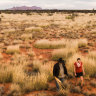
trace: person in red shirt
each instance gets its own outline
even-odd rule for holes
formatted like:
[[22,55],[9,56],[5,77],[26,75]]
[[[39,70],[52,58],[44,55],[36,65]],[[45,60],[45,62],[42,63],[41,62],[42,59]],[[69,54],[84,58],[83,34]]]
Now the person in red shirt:
[[83,86],[84,78],[83,80],[83,75],[85,75],[84,66],[83,68],[83,63],[82,63],[80,58],[77,58],[77,62],[74,63],[74,72],[77,79],[76,82],[76,86],[78,83],[80,77],[81,81],[81,88]]

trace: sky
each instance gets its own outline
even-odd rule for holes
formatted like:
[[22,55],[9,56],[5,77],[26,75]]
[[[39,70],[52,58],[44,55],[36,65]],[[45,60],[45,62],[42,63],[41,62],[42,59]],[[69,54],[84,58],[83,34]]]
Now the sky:
[[0,0],[0,9],[6,9],[19,6],[30,6],[28,7],[32,6],[36,6],[44,8],[42,9],[47,9],[45,8],[50,9],[94,9],[92,8],[96,9],[96,0]]

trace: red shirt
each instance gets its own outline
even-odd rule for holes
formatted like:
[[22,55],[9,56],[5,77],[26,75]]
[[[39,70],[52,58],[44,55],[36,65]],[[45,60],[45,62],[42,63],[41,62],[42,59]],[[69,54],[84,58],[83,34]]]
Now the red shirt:
[[81,63],[75,62],[74,65],[75,65],[76,73],[84,72],[82,70],[82,65],[83,65],[81,61]]

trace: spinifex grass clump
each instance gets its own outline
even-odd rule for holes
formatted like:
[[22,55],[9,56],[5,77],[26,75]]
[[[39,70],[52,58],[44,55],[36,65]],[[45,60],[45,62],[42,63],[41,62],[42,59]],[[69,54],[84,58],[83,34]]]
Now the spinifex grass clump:
[[86,47],[88,43],[87,39],[82,39],[78,40],[78,46],[79,48],[84,47]]
[[96,81],[94,80],[93,79],[90,83],[90,85],[94,87],[95,89],[96,87]]
[[[9,92],[9,94],[22,94],[22,92],[24,93],[29,92],[35,90],[43,90],[48,89],[48,82],[50,79],[49,80],[50,75],[52,78],[52,73],[51,69],[50,71],[51,67],[48,63],[48,65],[43,65],[43,63],[38,60],[32,61],[31,63],[33,64],[32,71],[30,71],[34,73],[35,72],[35,74],[32,74],[30,75],[26,73],[26,66],[30,64],[30,63],[29,59],[25,56],[21,55],[20,57],[20,54],[15,54],[15,57],[13,57],[12,61],[13,59],[12,63],[11,63],[7,66],[1,66],[0,69],[0,82],[3,83],[11,82],[12,84],[11,88]],[[35,70],[36,70],[38,71],[34,71]]]
[[22,40],[28,40],[32,39],[32,34],[25,34],[21,35]]
[[7,94],[9,96],[21,96],[22,94],[21,89],[19,85],[20,84],[17,84],[13,83],[10,87],[10,88]]
[[78,86],[70,88],[70,91],[73,93],[81,93],[81,88]]
[[7,47],[6,53],[9,54],[20,53],[20,48],[19,50],[20,46],[18,45],[11,45]]
[[11,67],[7,67],[3,68],[5,67],[0,67],[0,83],[7,83],[5,82],[9,83],[7,82],[12,82],[13,76],[12,72],[10,68]]
[[69,49],[65,48],[63,49],[58,49],[53,51],[52,56],[52,60],[58,60],[60,58],[67,59],[73,55],[76,51],[74,49],[70,49],[69,47]]
[[86,47],[88,42],[87,43],[87,39],[78,39],[74,40],[70,39],[71,40],[67,39],[57,40],[50,41],[46,39],[41,39],[43,40],[39,40],[34,43],[34,47],[41,49],[53,49],[66,48],[64,47],[71,48],[75,48],[73,49],[78,50],[78,48],[85,47]]
[[91,51],[90,53],[89,51],[88,57],[96,60],[96,51]]
[[35,42],[34,47],[42,49],[53,49],[64,48],[66,45],[67,40],[58,40],[54,41],[44,40],[39,40]]

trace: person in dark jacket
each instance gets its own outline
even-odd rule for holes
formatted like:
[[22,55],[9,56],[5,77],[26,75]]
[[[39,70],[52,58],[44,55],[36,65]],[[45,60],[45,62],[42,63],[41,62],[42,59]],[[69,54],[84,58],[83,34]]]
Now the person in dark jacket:
[[[58,62],[54,65],[53,72],[53,76],[57,78],[63,83],[64,79],[64,78],[67,74],[68,77],[67,69],[65,65],[65,61],[61,58],[59,58]],[[59,88],[59,86],[56,80],[56,86],[58,90]]]

